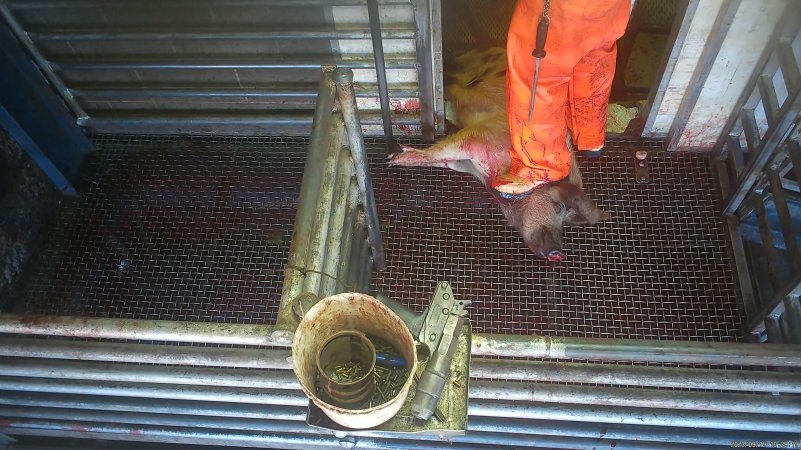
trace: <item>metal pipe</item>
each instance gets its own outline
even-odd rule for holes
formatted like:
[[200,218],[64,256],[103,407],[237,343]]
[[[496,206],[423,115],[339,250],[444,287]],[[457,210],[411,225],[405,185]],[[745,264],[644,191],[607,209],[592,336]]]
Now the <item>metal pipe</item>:
[[338,275],[339,262],[342,257],[341,243],[348,228],[352,223],[345,222],[345,218],[349,199],[350,180],[352,175],[352,164],[350,158],[350,152],[344,147],[339,148],[338,174],[335,184],[335,189],[333,199],[333,206],[331,210],[327,233],[327,237],[325,245],[326,253],[322,268],[322,272],[329,275],[322,279],[320,291],[320,297],[324,298],[342,291],[344,282],[339,280]]
[[177,386],[166,386],[158,384],[108,382],[76,380],[63,380],[36,378],[14,377],[0,377],[0,389],[8,391],[31,392],[42,392],[68,394],[133,397],[154,399],[206,401],[215,402],[248,403],[266,405],[308,406],[308,399],[301,391],[279,390],[268,390],[255,388],[191,386],[187,385]]
[[18,40],[25,48],[45,77],[59,93],[66,104],[72,112],[76,116],[78,125],[84,125],[88,122],[89,117],[82,107],[73,96],[71,92],[55,72],[53,67],[49,61],[43,56],[28,34],[16,19],[6,3],[0,2],[0,13],[5,19],[11,31]]
[[[633,426],[610,424],[517,419],[471,416],[468,425],[469,432],[487,432],[526,435],[553,435],[597,438],[602,437],[613,440],[634,440],[696,444],[728,445],[735,440],[778,440],[794,438],[796,435],[781,435],[748,431],[728,430],[724,432],[704,429]],[[212,403],[178,400],[167,403],[135,398],[117,400],[105,397],[52,394],[37,394],[0,393],[0,405],[7,405],[14,408],[25,408],[60,409],[135,412],[163,415],[172,414],[191,416],[250,418],[262,421],[305,421],[305,407],[272,406],[268,409],[260,405],[246,404]],[[362,435],[379,436],[377,432],[361,432]]]
[[471,400],[470,405],[470,415],[495,417],[558,420],[588,422],[616,423],[631,425],[646,425],[691,428],[704,428],[734,430],[746,430],[788,433],[801,433],[801,416],[791,416],[723,412],[671,410],[648,408],[628,408],[607,406],[554,404],[548,403],[508,402],[485,400]]
[[469,418],[468,427],[469,431],[514,433],[523,435],[530,434],[603,438],[611,440],[623,440],[680,443],[698,445],[714,445],[731,447],[733,441],[750,441],[754,440],[769,441],[789,441],[797,438],[796,434],[784,434],[750,431],[640,426],[635,426],[605,423],[593,423],[503,418],[483,417],[478,416]]
[[350,275],[352,242],[356,233],[357,223],[357,214],[359,210],[358,206],[360,193],[355,177],[351,177],[349,190],[348,203],[348,209],[346,214],[345,223],[349,225],[344,231],[340,244],[340,261],[336,276],[347,285],[346,290],[353,291],[356,287],[351,285]]
[[[95,99],[144,98],[200,98],[219,97],[250,98],[293,98],[313,101],[319,92],[302,88],[298,89],[272,88],[255,89],[221,88],[217,90],[188,88],[184,89],[149,89],[127,88],[124,84],[114,88],[109,88],[94,86],[86,86],[81,89],[72,89],[74,96],[78,97]],[[416,90],[400,88],[392,90],[395,96],[401,98],[410,98],[418,95]],[[369,98],[378,96],[378,91],[368,88],[355,93],[357,98]]]
[[[100,41],[127,40],[205,40],[214,39],[253,40],[257,39],[274,40],[360,40],[372,38],[370,32],[359,30],[327,30],[323,29],[303,31],[253,31],[211,30],[179,32],[173,30],[155,31],[146,30],[138,31],[132,31],[127,29],[106,31],[100,30],[88,30],[83,28],[79,31],[64,30],[57,33],[47,32],[33,32],[29,33],[32,39],[39,41],[67,41],[96,40]],[[381,35],[382,39],[412,39],[416,36],[412,30],[382,30]],[[286,4],[282,6],[292,6]]]
[[536,336],[475,334],[472,341],[472,356],[489,356],[594,360],[605,361],[629,361],[713,364],[729,364],[745,366],[801,366],[801,345],[764,346],[760,344],[683,341],[630,340],[590,338],[571,338]]
[[323,70],[314,115],[312,130],[303,175],[296,216],[294,222],[294,228],[284,281],[276,326],[278,332],[274,334],[277,339],[290,345],[297,321],[292,312],[291,304],[301,293],[306,274],[301,270],[306,262],[309,250],[309,242],[322,182],[320,174],[326,159],[326,154],[330,144],[330,133],[333,121],[332,111],[335,103],[334,93],[335,89],[331,72]]
[[394,142],[390,112],[389,96],[386,72],[386,65],[384,57],[382,34],[377,0],[367,0],[367,5],[371,37],[378,84],[379,88],[379,98],[380,102],[386,149],[388,154],[394,153]]
[[559,362],[505,360],[472,358],[470,368],[470,377],[478,379],[505,379],[525,381],[550,381],[612,385],[642,386],[739,391],[801,394],[801,374],[788,373],[711,369],[692,369],[665,367]]
[[788,326],[787,335],[788,343],[797,344],[801,344],[801,304],[798,297],[786,296],[783,303],[785,311],[783,317]]
[[323,179],[314,217],[314,224],[311,230],[308,255],[303,267],[306,274],[303,285],[302,294],[311,294],[319,298],[321,291],[323,267],[329,249],[327,245],[329,228],[336,181],[339,177],[338,168],[340,158],[342,142],[342,131],[343,125],[341,119],[337,114],[334,119],[329,146],[326,153],[326,161],[321,173],[316,174]]
[[579,404],[647,408],[673,409],[688,410],[746,412],[752,413],[784,415],[801,415],[801,398],[793,395],[749,394],[741,394],[706,392],[670,391],[653,389],[567,385],[546,383],[485,381],[472,381],[469,387],[470,399]]
[[433,59],[431,39],[431,31],[429,0],[413,0],[416,31],[416,54],[418,69],[418,81],[420,96],[420,115],[421,135],[425,141],[432,142],[434,138],[434,104]]
[[[67,62],[51,63],[55,70],[62,71],[117,70],[319,70],[321,65],[336,65],[343,68],[352,69],[375,69],[374,62],[366,59],[362,60],[354,59],[321,61],[317,59],[301,60],[276,60],[272,62],[265,62],[263,58],[237,61],[225,60],[216,61],[203,59],[180,61],[165,58],[163,61],[155,60],[150,61],[132,60],[128,62],[119,61],[99,62]],[[402,69],[416,69],[416,61],[409,59],[394,59],[386,62],[387,68],[395,70]]]
[[334,80],[337,86],[337,97],[341,107],[349,142],[357,179],[362,197],[362,204],[366,215],[368,234],[376,269],[382,271],[386,269],[386,265],[383,245],[374,197],[372,182],[369,175],[361,126],[358,116],[353,87],[353,72],[348,69],[336,69],[334,76]]
[[746,168],[741,176],[741,183],[736,188],[734,193],[730,198],[724,212],[726,214],[735,214],[752,189],[779,147],[785,136],[795,122],[796,118],[801,110],[801,89],[793,91],[788,89],[788,96],[779,112],[779,118],[770,126],[761,140],[755,155],[750,158]]
[[[415,436],[414,440],[408,438],[364,437],[347,436],[339,438],[316,431],[304,434],[283,431],[283,429],[292,430],[292,426],[270,426],[277,431],[226,430],[188,427],[166,429],[163,425],[135,425],[67,420],[12,418],[3,421],[0,429],[11,434],[22,435],[76,436],[85,438],[130,440],[135,435],[137,440],[188,444],[265,446],[292,449],[319,448],[434,449],[442,448],[445,443],[430,436]],[[449,439],[448,449],[474,449],[476,444],[483,444],[481,448],[492,449],[521,448],[576,448],[661,450],[666,449],[683,449],[685,446],[644,442],[617,442],[609,440],[543,436],[516,436],[500,433],[483,433],[474,435],[459,436]],[[159,418],[159,422],[173,422],[172,418],[167,419]],[[178,423],[180,418],[173,420]]]
[[272,346],[277,345],[271,334],[274,327],[267,325],[233,324],[157,320],[93,318],[70,316],[63,316],[19,314],[2,313],[0,317],[0,333],[88,338],[118,339],[175,342],[193,342],[197,343]]
[[280,370],[188,367],[113,363],[86,361],[52,361],[29,358],[5,358],[0,365],[0,376],[124,382],[142,382],[159,384],[213,386],[224,387],[244,387],[265,389],[300,390],[300,386],[294,373],[288,370]]
[[143,344],[123,344],[100,342],[65,341],[51,340],[16,338],[1,338],[0,343],[0,356],[120,362],[226,367],[271,369],[291,369],[290,357],[292,352],[286,350],[195,347]]
[[217,402],[202,402],[187,400],[170,400],[169,402],[138,398],[122,398],[50,393],[26,393],[0,392],[0,405],[6,405],[16,407],[34,407],[137,412],[153,414],[176,414],[194,416],[233,417],[272,420],[306,421],[308,407],[273,405],[269,407],[257,404],[240,404]]

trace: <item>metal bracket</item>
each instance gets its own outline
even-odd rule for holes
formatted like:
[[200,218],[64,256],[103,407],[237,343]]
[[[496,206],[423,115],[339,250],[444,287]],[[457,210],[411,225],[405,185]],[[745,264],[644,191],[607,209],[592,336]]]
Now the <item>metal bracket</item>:
[[637,183],[647,183],[650,181],[650,177],[647,158],[649,154],[645,151],[640,150],[635,153],[634,166],[634,173],[635,179]]

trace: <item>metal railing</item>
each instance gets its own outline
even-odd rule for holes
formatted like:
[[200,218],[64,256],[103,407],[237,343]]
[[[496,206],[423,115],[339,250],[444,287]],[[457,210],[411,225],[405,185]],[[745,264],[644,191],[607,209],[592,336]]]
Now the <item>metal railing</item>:
[[386,266],[372,185],[368,172],[364,143],[355,100],[352,70],[329,67],[323,70],[304,174],[275,332],[290,341],[298,322],[299,314],[318,300],[340,292],[368,292],[373,269],[384,270]]
[[801,8],[796,4],[789,8],[781,24],[774,32],[773,38],[739,103],[738,113],[731,120],[719,145],[717,163],[722,192],[727,202],[724,210],[729,228],[741,295],[748,320],[748,332],[753,333],[757,339],[778,342],[801,343],[801,309],[798,304],[801,293],[801,253],[798,242],[801,231],[801,204],[798,185],[801,178],[801,146],[799,142],[798,126],[801,109],[801,72],[799,68],[799,55],[801,51]]

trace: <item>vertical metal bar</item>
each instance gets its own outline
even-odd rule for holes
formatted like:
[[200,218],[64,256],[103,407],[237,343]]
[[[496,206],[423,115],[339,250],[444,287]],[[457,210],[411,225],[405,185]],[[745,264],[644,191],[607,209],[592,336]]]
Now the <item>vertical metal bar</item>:
[[788,92],[792,92],[801,89],[801,72],[799,72],[799,66],[792,47],[792,40],[785,38],[779,41],[777,51],[780,67]]
[[339,150],[339,160],[337,164],[338,174],[336,178],[333,199],[333,206],[331,211],[325,247],[326,248],[322,271],[325,275],[321,282],[320,297],[324,298],[334,294],[339,289],[338,282],[338,269],[341,256],[341,242],[347,230],[349,224],[345,222],[346,211],[348,206],[350,182],[352,171],[349,150],[342,145]]
[[394,141],[392,127],[390,106],[386,72],[386,66],[384,56],[380,19],[377,0],[367,0],[367,4],[372,43],[379,90],[379,94],[386,149],[388,154],[394,152]]
[[6,4],[0,1],[0,13],[6,21],[11,31],[28,52],[47,79],[59,93],[68,107],[75,115],[77,119],[77,124],[82,126],[88,124],[89,117],[74,97],[71,92],[55,72],[49,62],[43,56],[30,37],[14,16]]
[[749,151],[749,156],[751,159],[759,146],[760,140],[759,130],[755,116],[755,108],[743,108],[741,115],[741,122],[745,135],[747,147]]
[[732,24],[736,13],[740,5],[740,0],[725,0],[716,17],[699,59],[699,63],[694,70],[689,83],[690,88],[686,91],[679,106],[668,135],[668,149],[673,150],[677,148],[690,117],[700,96],[702,89],[717,58],[716,58]]
[[786,140],[786,148],[792,164],[795,177],[796,181],[801,185],[801,144],[797,140],[791,139]]
[[756,152],[750,156],[748,164],[741,177],[741,182],[730,199],[724,211],[727,214],[734,214],[757,182],[763,170],[773,157],[777,149],[784,139],[786,134],[794,124],[801,108],[801,94],[797,89],[794,93],[788,91],[788,96],[779,113],[780,117],[768,129],[764,137],[760,140],[759,147]]
[[801,251],[798,245],[793,227],[791,214],[788,206],[786,194],[782,185],[779,174],[775,168],[771,167],[767,172],[778,218],[784,240],[786,252],[794,272],[801,272]]
[[798,296],[788,295],[784,299],[784,309],[783,318],[787,326],[787,332],[785,336],[787,343],[794,344],[801,344],[801,306]]
[[322,182],[321,174],[326,157],[326,153],[329,148],[333,118],[334,94],[335,89],[330,70],[324,70],[320,81],[311,135],[305,164],[291,244],[287,264],[276,326],[276,330],[293,331],[297,323],[291,310],[291,303],[301,292],[306,275],[302,270],[307,259],[309,248],[309,242]]
[[772,314],[777,314],[781,313],[781,304],[788,298],[801,298],[801,273],[794,275],[793,279],[782,289],[778,290],[777,293],[762,306],[760,311],[752,317],[749,317],[749,321],[748,326],[751,332],[761,332],[764,318]]
[[727,163],[727,154],[723,158],[719,157],[715,159],[715,165],[722,197],[725,198],[729,196],[731,192],[731,186],[729,166]]
[[771,75],[763,74],[758,79],[757,85],[762,99],[762,103],[766,116],[768,124],[772,124],[777,118],[779,109],[780,109],[776,92]]
[[784,342],[779,316],[775,314],[770,314],[765,320],[765,324],[766,332],[768,336],[768,343],[773,344],[781,344]]
[[734,259],[736,272],[736,277],[739,283],[740,293],[742,298],[745,315],[750,318],[759,311],[760,306],[755,295],[751,274],[744,248],[743,241],[740,231],[739,220],[735,215],[727,215],[725,217]]
[[442,26],[441,28],[442,17],[441,0],[430,0],[430,15],[432,35],[432,39],[433,67],[432,71],[433,77],[433,89],[434,119],[435,133],[440,135],[445,133],[444,85],[443,72],[442,37]]
[[375,264],[377,270],[381,271],[385,270],[386,266],[384,251],[373,190],[372,182],[369,176],[363,138],[353,88],[353,72],[349,69],[337,69],[334,75],[334,79],[337,86],[337,96],[341,107],[349,142],[357,180],[360,188],[367,226],[369,239]]
[[421,133],[424,141],[431,142],[434,138],[433,77],[431,43],[431,26],[429,10],[429,0],[413,0],[416,29],[416,51],[418,70],[418,79],[420,103]]
[[691,20],[686,20],[694,16],[701,0],[681,0],[676,13],[671,29],[671,33],[668,38],[668,43],[670,50],[669,54],[664,54],[659,67],[655,73],[662,74],[658,85],[652,86],[646,104],[647,115],[643,129],[642,137],[654,137],[653,126],[657,116],[658,109],[661,105],[673,74],[677,65],[678,59],[690,28]]
[[744,162],[743,152],[740,143],[739,135],[733,135],[731,134],[727,136],[726,145],[728,151],[728,155],[735,173],[736,179],[738,179],[743,170]]
[[337,276],[342,281],[347,284],[346,288],[349,292],[356,289],[351,285],[351,281],[349,278],[350,272],[352,240],[353,241],[357,225],[357,218],[359,198],[360,192],[355,177],[351,177],[349,183],[348,204],[348,208],[345,221],[346,227],[343,231],[343,237],[341,241],[340,252],[340,261]]
[[774,290],[778,291],[782,285],[781,280],[779,262],[779,255],[774,243],[770,226],[764,204],[763,192],[755,192],[752,196],[754,207],[758,222],[762,244],[762,248],[767,262],[768,273]]
[[311,231],[308,256],[303,267],[306,272],[302,294],[310,293],[320,298],[324,262],[327,257],[327,242],[335,185],[338,178],[338,165],[343,144],[342,140],[344,127],[340,114],[335,114],[334,119],[325,165],[321,174],[322,182],[314,218],[314,224]]

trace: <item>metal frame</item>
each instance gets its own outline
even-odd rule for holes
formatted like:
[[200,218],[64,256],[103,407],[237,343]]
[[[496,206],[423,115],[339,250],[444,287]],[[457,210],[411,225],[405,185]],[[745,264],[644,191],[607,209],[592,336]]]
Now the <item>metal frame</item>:
[[[771,40],[733,114],[717,147],[717,160],[721,191],[726,199],[724,211],[732,241],[733,255],[748,323],[747,333],[753,333],[759,341],[801,343],[801,313],[796,305],[801,288],[801,254],[797,237],[799,232],[792,223],[792,216],[801,212],[791,209],[788,198],[798,195],[785,175],[792,170],[801,174],[801,145],[798,141],[798,117],[801,110],[801,69],[791,44],[801,33],[801,6],[790,3],[779,27],[774,31]],[[743,234],[743,226],[752,216],[756,217],[759,234],[758,241]],[[780,102],[773,79],[783,80],[787,94]],[[767,127],[763,132],[757,118],[757,108],[761,105]],[[779,226],[773,226],[768,217],[774,211]],[[782,245],[776,241],[775,236],[782,236]]]

